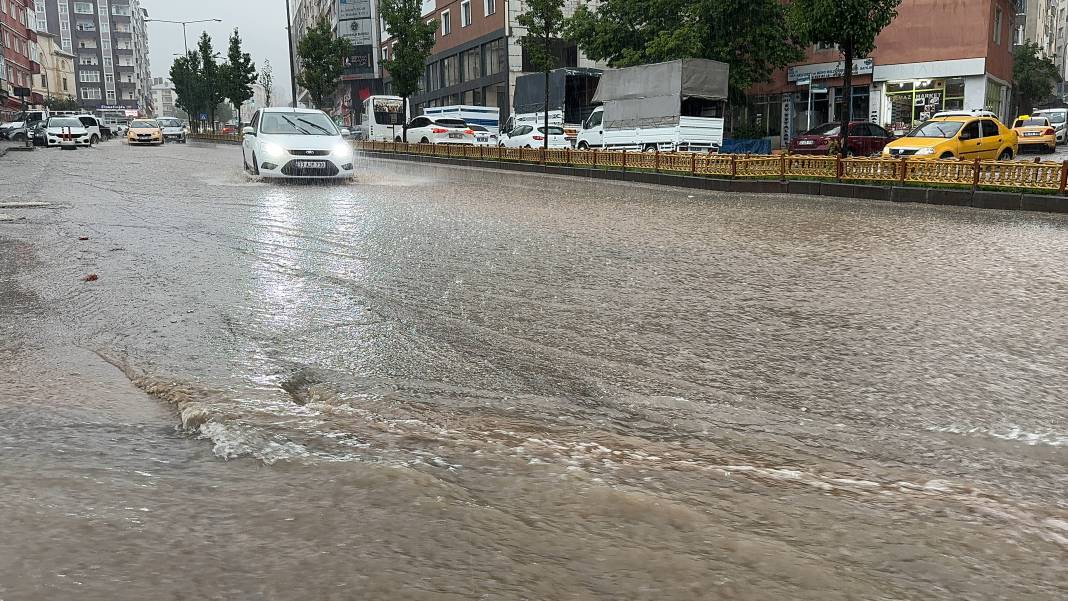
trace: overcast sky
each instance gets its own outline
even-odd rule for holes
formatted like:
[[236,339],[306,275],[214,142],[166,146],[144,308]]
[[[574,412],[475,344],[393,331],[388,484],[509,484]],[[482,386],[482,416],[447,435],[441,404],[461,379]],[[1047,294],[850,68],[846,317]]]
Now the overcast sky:
[[[235,27],[239,28],[245,51],[250,54],[258,69],[262,66],[264,59],[269,59],[273,68],[276,93],[276,99],[289,100],[289,61],[287,45],[285,0],[141,0],[142,7],[147,10],[150,18],[183,21],[218,18],[223,22],[191,24],[186,27],[191,49],[204,30],[212,37],[216,49],[225,55],[230,34]],[[182,25],[165,23],[147,23],[153,76],[167,77],[175,53],[184,53]],[[298,0],[290,0],[292,9]]]

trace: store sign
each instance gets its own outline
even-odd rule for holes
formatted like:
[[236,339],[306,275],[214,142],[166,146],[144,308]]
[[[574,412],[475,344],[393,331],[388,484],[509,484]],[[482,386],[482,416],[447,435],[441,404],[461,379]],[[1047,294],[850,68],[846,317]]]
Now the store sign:
[[782,126],[782,145],[787,148],[793,136],[793,104],[795,100],[794,95],[784,95],[782,105],[781,128]]
[[[788,69],[788,81],[798,83],[805,80],[835,79],[844,77],[844,60],[836,63],[825,63],[795,66]],[[874,61],[870,58],[853,60],[853,75],[859,75],[872,74],[874,69]]]
[[371,19],[371,4],[366,0],[338,0],[338,21],[357,19]]
[[377,43],[374,28],[375,18],[373,0],[338,0],[338,35],[350,41],[351,49],[349,56],[345,57],[343,75],[350,79],[373,77],[377,74],[377,64],[378,54],[375,50]]

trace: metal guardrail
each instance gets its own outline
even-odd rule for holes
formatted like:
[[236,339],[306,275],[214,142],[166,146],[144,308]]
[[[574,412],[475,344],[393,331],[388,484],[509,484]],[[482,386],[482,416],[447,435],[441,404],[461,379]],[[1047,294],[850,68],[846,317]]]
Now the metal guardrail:
[[622,170],[642,170],[698,176],[775,180],[816,179],[855,182],[872,182],[958,186],[974,189],[978,187],[1065,192],[1068,185],[1068,163],[978,160],[930,160],[910,158],[865,158],[783,154],[771,156],[729,155],[671,152],[630,152],[610,150],[594,150],[507,148],[489,146],[417,144],[363,141],[355,143],[356,148],[371,151],[494,161],[508,161],[577,167]]

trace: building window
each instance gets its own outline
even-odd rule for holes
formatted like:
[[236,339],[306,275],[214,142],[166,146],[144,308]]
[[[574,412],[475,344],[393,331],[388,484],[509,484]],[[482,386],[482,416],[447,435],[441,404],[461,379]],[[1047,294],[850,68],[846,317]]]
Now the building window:
[[441,36],[449,35],[451,32],[451,14],[450,10],[444,10],[441,14]]
[[77,14],[88,14],[92,15],[95,11],[92,3],[86,2],[74,2],[74,12]]
[[459,55],[452,55],[441,60],[444,79],[444,86],[447,87],[461,83],[460,74],[460,59]]
[[471,4],[470,0],[464,0],[460,3],[461,19],[461,26],[464,27],[471,25],[472,21]]
[[87,82],[96,83],[100,82],[100,71],[82,71],[79,75],[79,80],[82,82]]
[[64,91],[68,91],[68,79],[64,77],[62,80],[62,86]]
[[998,5],[996,8],[995,6],[993,40],[996,45],[1000,45],[1002,36],[1003,9]]
[[991,111],[996,115],[1001,116],[1002,102],[1002,94],[1003,86],[994,81],[988,79],[986,88],[985,109]]
[[382,48],[381,49],[381,58],[384,62],[385,61],[389,60],[389,49],[388,47],[384,47]]
[[81,98],[89,100],[98,100],[102,98],[101,91],[99,88],[82,88],[81,93]]
[[0,0],[0,12],[2,12],[6,13],[8,9],[7,8],[7,0]]
[[504,72],[506,68],[507,49],[503,38],[487,43],[482,46],[483,55],[482,60],[482,76],[492,76]]
[[436,30],[436,21],[432,19],[426,22],[427,25],[430,26],[435,27]]
[[496,10],[496,0],[484,0],[484,15],[489,16],[495,14]]
[[130,7],[127,5],[112,5],[112,14],[120,16],[130,16],[131,14]]
[[507,109],[508,105],[507,98],[507,88],[505,84],[494,84],[483,89],[483,99],[485,106],[492,107],[497,107],[503,110]]
[[471,81],[481,77],[481,49],[477,47],[467,50],[462,53],[463,81]]
[[107,90],[106,95],[108,102],[112,102],[113,103],[116,99],[116,92],[113,90]]

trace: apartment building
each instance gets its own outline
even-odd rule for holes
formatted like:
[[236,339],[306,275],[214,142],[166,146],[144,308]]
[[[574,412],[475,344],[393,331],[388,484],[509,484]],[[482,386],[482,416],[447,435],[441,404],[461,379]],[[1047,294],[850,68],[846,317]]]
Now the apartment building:
[[175,105],[176,97],[176,89],[173,83],[169,78],[159,77],[154,77],[151,82],[152,106],[154,111],[153,116],[158,117],[178,117],[180,109]]
[[[527,30],[516,19],[527,10],[522,0],[423,0],[424,20],[435,25],[435,45],[429,58],[422,89],[412,100],[413,115],[420,114],[423,107],[461,104],[500,107],[502,123],[510,115],[516,77],[534,70],[520,42]],[[585,57],[573,42],[557,39],[554,43],[558,67],[604,67]],[[380,59],[390,58],[392,40],[385,30],[380,48]],[[570,16],[582,1],[566,0],[564,7],[564,16]],[[391,89],[389,76],[384,74],[385,92]]]
[[[0,109],[6,119],[22,108],[22,99],[15,96],[15,88],[33,88],[35,75],[40,73],[40,65],[33,60],[34,48],[37,39],[28,0],[0,0],[0,69]],[[41,103],[44,99],[39,95],[33,95],[24,99],[31,104]]]
[[[943,109],[988,109],[1006,120],[1010,118],[1013,71],[1013,40],[1017,8],[1015,0],[902,0],[896,19],[877,38],[875,51],[868,57],[854,61],[851,118],[869,120],[895,130],[907,129]],[[838,121],[844,110],[842,79],[844,67],[837,47],[812,46],[804,60],[774,74],[769,82],[751,87],[748,106],[733,115],[765,129],[766,134],[783,145],[798,132],[829,121]]]
[[145,22],[148,15],[138,0],[36,0],[36,17],[38,28],[58,36],[62,49],[76,56],[77,98],[84,108],[95,111],[105,117],[119,118],[136,112],[143,115],[154,114],[147,28]]
[[33,48],[35,61],[40,65],[40,73],[32,79],[34,83],[32,90],[39,96],[46,99],[50,97],[60,99],[72,98],[76,97],[77,92],[76,88],[75,55],[62,49],[58,36],[53,35],[45,31],[36,32],[37,41]]

